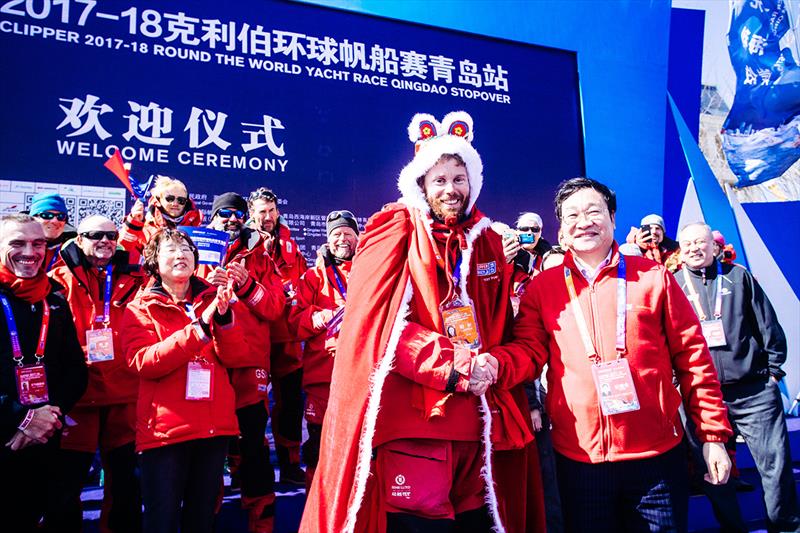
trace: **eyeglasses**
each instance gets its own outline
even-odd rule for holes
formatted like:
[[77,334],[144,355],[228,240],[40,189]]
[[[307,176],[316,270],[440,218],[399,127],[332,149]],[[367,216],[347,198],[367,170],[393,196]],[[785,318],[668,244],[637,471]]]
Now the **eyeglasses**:
[[236,209],[229,209],[219,209],[216,214],[222,218],[230,218],[235,215],[239,219],[243,219],[245,215],[244,211]]
[[349,211],[345,210],[339,211],[334,211],[330,213],[327,217],[327,222],[332,222],[340,218],[356,219],[353,213]]
[[534,226],[521,226],[517,228],[519,232],[534,233],[540,233],[542,229],[540,228],[542,227]]
[[62,222],[67,220],[67,214],[65,213],[44,212],[34,215],[34,216],[43,220],[50,220],[54,218]]
[[186,197],[177,197],[173,195],[168,195],[164,197],[164,199],[167,203],[177,202],[179,205],[184,206],[188,202],[188,198]]
[[118,239],[119,233],[118,231],[89,231],[80,233],[80,235],[91,240],[96,241],[100,241],[104,236],[110,241],[115,241]]

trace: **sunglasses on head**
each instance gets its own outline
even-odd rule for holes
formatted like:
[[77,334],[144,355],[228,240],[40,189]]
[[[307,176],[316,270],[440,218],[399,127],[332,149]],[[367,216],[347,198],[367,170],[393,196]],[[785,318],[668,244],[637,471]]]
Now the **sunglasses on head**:
[[61,213],[43,212],[33,216],[40,218],[44,220],[50,220],[54,218],[60,221],[67,221],[67,213]]
[[105,236],[109,241],[116,241],[119,235],[118,231],[88,231],[80,233],[80,235],[91,240],[96,241],[100,241]]
[[355,217],[352,212],[345,210],[335,211],[330,213],[327,218],[327,222],[331,222],[336,220],[340,218],[344,218],[355,219]]
[[521,232],[537,233],[541,232],[541,227],[535,226],[521,226],[516,229]]
[[229,218],[235,215],[239,219],[243,219],[245,215],[245,212],[241,210],[225,208],[226,209],[219,209],[216,214],[222,218]]
[[183,197],[171,195],[164,196],[164,200],[169,203],[176,202],[181,206],[185,205],[188,201],[188,197]]

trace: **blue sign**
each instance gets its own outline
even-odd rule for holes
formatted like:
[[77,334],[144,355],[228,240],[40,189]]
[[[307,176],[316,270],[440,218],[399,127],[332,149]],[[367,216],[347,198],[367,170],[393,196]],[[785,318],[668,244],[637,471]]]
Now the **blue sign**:
[[355,212],[360,222],[397,197],[396,177],[415,152],[405,130],[413,114],[424,111],[440,118],[452,110],[465,110],[475,118],[475,147],[483,157],[485,181],[478,207],[494,219],[512,223],[521,211],[537,211],[545,218],[545,235],[554,241],[556,228],[551,199],[559,181],[585,173],[576,54],[291,2],[252,0],[224,4],[204,0],[178,5],[148,0],[108,2],[39,0],[35,2],[5,1],[0,6],[0,62],[4,67],[0,113],[0,179],[73,185],[119,186],[102,164],[118,149],[136,178],[159,174],[182,179],[199,208],[209,210],[215,195],[232,190],[245,196],[260,185],[272,188],[279,197],[279,208],[308,258],[325,239],[325,214],[336,208]]
[[220,266],[224,260],[226,255],[229,236],[226,232],[204,227],[180,226],[177,228],[188,234],[194,243],[198,250],[199,258],[199,264],[206,264]]
[[730,167],[738,179],[737,186],[742,187],[763,182],[780,176],[800,158],[800,67],[797,63],[798,46],[792,33],[798,30],[792,27],[786,0],[739,0],[731,3],[731,20],[728,37],[728,49],[737,80],[734,102],[723,126],[723,149]]

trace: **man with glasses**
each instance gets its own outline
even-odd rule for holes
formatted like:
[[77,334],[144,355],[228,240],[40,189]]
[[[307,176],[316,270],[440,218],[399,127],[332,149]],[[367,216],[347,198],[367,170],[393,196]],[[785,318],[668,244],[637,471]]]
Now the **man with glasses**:
[[61,443],[59,478],[60,497],[46,519],[66,531],[79,531],[82,523],[80,495],[96,451],[99,447],[103,468],[108,473],[104,489],[104,517],[113,531],[137,531],[141,523],[141,497],[136,473],[135,438],[135,405],[138,392],[138,377],[129,368],[121,352],[118,330],[125,307],[133,299],[145,278],[138,266],[129,264],[129,253],[117,247],[119,234],[113,220],[93,214],[79,224],[77,238],[65,244],[61,251],[59,264],[49,275],[63,287],[89,371],[89,383],[85,393],[70,414],[76,425],[65,428]]
[[274,264],[269,255],[267,242],[261,233],[244,225],[248,207],[244,198],[237,193],[229,192],[216,197],[212,206],[212,217],[208,227],[228,233],[229,241],[227,251],[221,265],[199,265],[197,275],[215,286],[231,285],[240,301],[236,317],[246,334],[245,340],[250,352],[243,366],[228,370],[236,397],[236,413],[240,429],[240,437],[232,447],[229,459],[232,477],[241,481],[242,506],[249,514],[249,532],[254,533],[272,533],[275,509],[274,472],[269,459],[269,450],[264,438],[269,414],[267,391],[269,375],[269,357],[271,330],[271,322],[282,315],[285,301],[281,283]]
[[[3,495],[0,499],[0,513],[5,531],[24,532],[38,531],[38,525],[46,507],[57,494],[54,484],[60,436],[67,415],[86,389],[87,370],[68,305],[57,284],[48,278],[42,268],[46,247],[46,238],[39,222],[28,214],[0,216],[0,307],[3,317],[0,321],[0,442],[0,485]],[[47,530],[61,530],[56,523]]]
[[[675,275],[700,321],[720,381],[724,401],[734,427],[744,437],[761,477],[769,531],[800,531],[800,518],[793,474],[788,435],[778,383],[786,374],[781,368],[787,357],[786,338],[769,299],[751,273],[741,266],[720,261],[714,254],[714,240],[711,228],[704,223],[693,223],[683,228],[678,236],[684,267]],[[738,510],[735,491],[729,490],[725,502]]]
[[302,445],[303,459],[306,466],[306,489],[310,488],[318,461],[323,420],[329,399],[331,379],[338,338],[344,314],[349,276],[358,241],[359,229],[355,216],[349,211],[336,211],[330,213],[326,219],[327,243],[321,247],[316,265],[301,277],[297,290],[297,304],[290,309],[290,323],[292,330],[297,332],[298,340],[305,341],[303,356],[303,388],[306,398],[304,411],[308,432],[308,439]]
[[[559,488],[566,531],[686,531],[688,526],[688,487],[686,457],[678,408],[684,400],[687,412],[696,425],[708,471],[705,479],[714,484],[726,483],[731,465],[723,443],[732,435],[713,364],[698,321],[677,282],[665,268],[643,258],[621,255],[614,240],[616,196],[607,186],[587,178],[574,178],[562,183],[556,195],[555,207],[563,239],[568,248],[562,267],[544,270],[527,285],[513,329],[511,343],[489,350],[493,355],[528,354],[537,374],[547,364],[548,397],[545,405],[552,421],[552,440],[556,455]],[[673,385],[673,373],[680,384],[680,394]]]
[[68,219],[68,212],[65,200],[59,195],[55,193],[39,193],[32,198],[29,214],[37,219],[44,231],[47,242],[47,249],[43,265],[46,273],[53,269],[58,259],[62,244],[76,235],[74,228],[67,225]]
[[274,192],[263,186],[251,193],[248,200],[250,218],[249,225],[261,232],[280,275],[287,304],[284,314],[272,323],[271,370],[274,404],[272,427],[279,465],[281,482],[301,485],[305,484],[305,474],[300,466],[300,443],[302,436],[303,402],[302,397],[302,345],[288,329],[289,310],[296,302],[295,294],[299,279],[307,269],[307,264],[278,208],[278,199]]

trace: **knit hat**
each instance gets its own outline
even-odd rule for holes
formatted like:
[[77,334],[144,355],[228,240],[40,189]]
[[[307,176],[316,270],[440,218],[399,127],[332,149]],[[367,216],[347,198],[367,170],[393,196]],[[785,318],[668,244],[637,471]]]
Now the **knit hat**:
[[398,179],[398,188],[402,196],[400,201],[409,206],[417,208],[424,212],[431,212],[422,187],[416,182],[435,166],[443,154],[457,154],[464,160],[469,180],[470,192],[466,213],[470,213],[481,191],[483,180],[483,166],[479,154],[470,144],[474,136],[472,116],[463,111],[456,111],[446,115],[440,124],[431,114],[418,114],[413,117],[408,127],[409,139],[414,142],[416,151],[414,159],[403,168]]
[[47,211],[57,211],[60,213],[68,214],[67,206],[64,199],[59,195],[55,193],[38,193],[32,199],[29,213],[32,217]]
[[724,247],[726,243],[725,240],[724,236],[721,232],[717,230],[713,230],[712,235],[714,242],[716,242],[719,246]]
[[247,201],[239,194],[232,192],[228,192],[220,195],[215,198],[212,205],[212,212],[211,219],[215,216],[220,209],[230,208],[242,211],[244,213],[248,213],[248,208]]
[[659,215],[655,214],[650,214],[641,219],[640,226],[651,225],[656,225],[660,226],[664,231],[665,225],[663,218]]
[[358,224],[355,217],[352,212],[345,210],[338,210],[330,212],[326,218],[326,231],[328,236],[334,229],[345,226],[349,227],[357,234],[359,234]]

